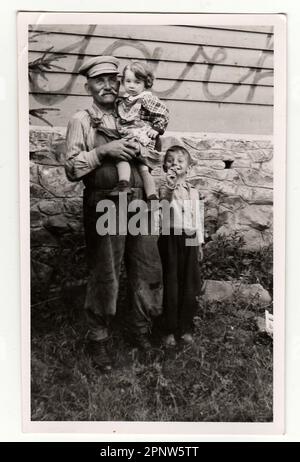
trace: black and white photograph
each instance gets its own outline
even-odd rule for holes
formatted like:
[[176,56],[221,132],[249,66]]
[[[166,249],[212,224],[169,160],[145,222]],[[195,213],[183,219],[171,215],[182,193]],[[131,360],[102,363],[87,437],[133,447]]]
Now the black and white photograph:
[[283,432],[283,304],[284,244],[278,237],[284,226],[284,210],[275,207],[284,201],[283,183],[274,182],[275,165],[285,170],[285,152],[278,149],[285,125],[277,122],[284,92],[278,75],[285,66],[285,55],[279,45],[285,42],[285,22],[281,15],[113,14],[19,13],[19,55],[21,227],[22,264],[23,400],[27,429],[48,422],[47,431],[62,428],[54,425],[82,423],[117,426],[121,423],[158,424],[173,424],[203,424],[198,431],[210,424],[234,424],[232,432],[248,432],[246,424],[262,424],[258,432]]

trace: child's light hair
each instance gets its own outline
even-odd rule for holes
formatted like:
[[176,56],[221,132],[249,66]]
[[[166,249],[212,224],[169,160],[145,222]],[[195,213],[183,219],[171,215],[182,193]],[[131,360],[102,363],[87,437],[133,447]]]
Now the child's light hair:
[[190,153],[188,152],[186,148],[180,145],[174,145],[170,147],[169,147],[165,153],[163,165],[164,170],[165,170],[166,162],[167,159],[169,154],[176,152],[178,152],[184,155],[187,160],[188,164],[188,166],[191,166],[193,163]]
[[121,79],[122,83],[124,83],[125,76],[126,70],[131,70],[137,79],[138,79],[144,82],[146,90],[147,89],[149,89],[153,86],[154,78],[153,72],[150,70],[148,66],[137,61],[133,61],[124,67]]

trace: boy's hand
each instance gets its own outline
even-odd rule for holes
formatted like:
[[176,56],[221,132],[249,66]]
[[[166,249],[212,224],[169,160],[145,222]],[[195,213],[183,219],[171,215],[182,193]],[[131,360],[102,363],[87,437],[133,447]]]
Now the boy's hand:
[[166,176],[166,180],[167,184],[170,188],[174,188],[176,186],[177,180],[177,172],[175,168],[172,167],[168,169]]
[[150,128],[147,130],[147,134],[149,138],[154,139],[158,136],[159,132],[151,128]]
[[203,259],[203,251],[202,244],[200,244],[198,248],[198,262],[201,262]]

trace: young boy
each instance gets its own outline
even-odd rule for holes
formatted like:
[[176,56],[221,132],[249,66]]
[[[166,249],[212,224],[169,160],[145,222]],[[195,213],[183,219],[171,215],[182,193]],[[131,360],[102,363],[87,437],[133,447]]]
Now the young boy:
[[[118,114],[117,127],[121,136],[133,139],[139,143],[141,148],[141,153],[136,160],[138,163],[138,169],[142,178],[145,192],[148,200],[153,200],[158,199],[154,180],[149,170],[159,165],[161,161],[161,153],[155,150],[156,140],[158,136],[163,134],[166,129],[169,119],[169,112],[165,104],[150,91],[154,80],[154,75],[148,67],[138,62],[133,61],[124,68],[121,81],[125,90],[124,96],[119,98],[117,105]],[[118,175],[118,183],[111,193],[112,196],[117,195],[121,192],[130,193],[131,191],[129,184],[131,170],[129,162],[121,161],[116,164]]]
[[[166,333],[165,344],[169,346],[175,346],[177,339],[181,338],[184,342],[189,344],[193,342],[192,331],[192,323],[196,308],[196,297],[200,291],[200,278],[198,261],[202,259],[203,227],[202,201],[199,200],[199,192],[185,181],[191,164],[191,158],[189,153],[184,147],[175,145],[169,148],[165,154],[163,167],[166,174],[166,182],[160,187],[160,199],[168,201],[162,206],[162,231],[158,243],[163,269],[164,295],[163,300],[164,312],[163,316]],[[171,206],[168,214],[168,204]]]

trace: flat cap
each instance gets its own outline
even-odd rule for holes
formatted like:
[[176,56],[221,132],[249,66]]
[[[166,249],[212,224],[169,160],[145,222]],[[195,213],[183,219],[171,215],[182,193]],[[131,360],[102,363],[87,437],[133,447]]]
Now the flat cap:
[[119,74],[119,60],[112,56],[97,56],[86,61],[78,70],[79,74],[86,76],[87,78],[94,77],[101,74]]

